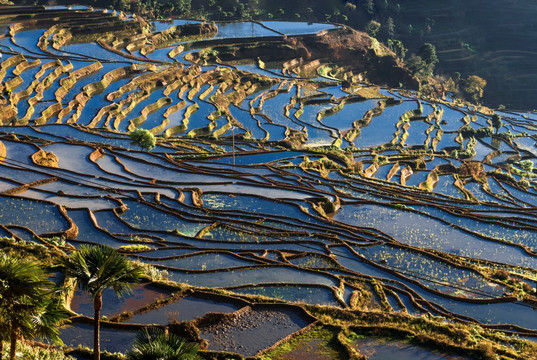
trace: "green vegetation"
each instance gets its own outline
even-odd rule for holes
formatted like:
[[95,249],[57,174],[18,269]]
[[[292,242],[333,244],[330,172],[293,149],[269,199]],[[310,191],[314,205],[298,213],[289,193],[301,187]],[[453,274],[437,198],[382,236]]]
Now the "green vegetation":
[[404,60],[407,52],[408,52],[408,50],[400,40],[393,39],[389,38],[387,41],[387,45],[396,55],[399,59]]
[[69,316],[53,290],[55,284],[47,279],[48,275],[42,265],[32,259],[21,259],[0,251],[0,334],[0,359],[3,353],[3,341],[10,340],[10,347],[9,360],[15,360],[17,343],[20,337],[36,337],[49,338],[60,344],[58,325]]
[[154,135],[149,131],[145,129],[139,128],[130,133],[131,143],[140,147],[145,150],[149,150],[153,149],[156,145],[156,140]]
[[336,359],[345,359],[346,357],[344,348],[338,340],[337,334],[337,330],[329,326],[324,327],[319,326],[284,343],[261,357],[261,360],[275,360],[288,358],[287,356],[293,357],[294,353],[309,355],[310,357],[319,356],[323,358]]
[[193,343],[189,343],[174,334],[166,333],[163,329],[157,328],[145,328],[140,331],[135,340],[132,350],[127,352],[127,360],[148,360],[152,359],[167,360],[199,360],[203,359],[197,354],[199,348],[198,344]]
[[479,103],[484,93],[484,89],[487,84],[487,81],[480,77],[475,75],[470,75],[466,80],[464,84],[463,90],[468,97],[475,103]]
[[67,355],[61,350],[56,349],[52,348],[43,348],[31,345],[25,342],[19,342],[17,346],[17,359],[22,360],[75,360],[75,358],[69,355]]
[[[425,43],[419,50],[417,56],[420,56],[426,64],[434,69],[434,67],[439,61],[438,56],[437,58],[436,50],[435,46],[430,43]],[[431,71],[432,73],[432,68]]]
[[373,37],[377,37],[376,36],[381,27],[381,25],[379,22],[372,20],[367,24],[367,25],[365,29],[367,33]]
[[408,61],[408,66],[412,71],[416,75],[421,77],[425,79],[432,76],[434,72],[436,64],[439,62],[438,58],[436,54],[436,50],[435,46],[429,43],[425,43],[419,50],[417,54],[411,56]]
[[524,171],[528,172],[532,172],[533,170],[534,164],[532,160],[522,160],[517,163]]
[[491,119],[492,126],[496,129],[496,133],[498,133],[499,129],[503,126],[502,118],[498,114],[494,113]]
[[134,244],[130,245],[123,245],[118,248],[118,250],[126,252],[138,252],[151,250],[151,249],[148,245],[138,244]]
[[48,238],[47,241],[56,246],[62,247],[66,245],[66,241],[65,237],[57,236],[53,236],[55,237]]
[[64,264],[67,275],[76,279],[78,287],[91,295],[94,305],[94,360],[100,360],[100,326],[102,302],[102,294],[107,289],[112,289],[119,295],[130,291],[130,284],[139,282],[141,279],[142,271],[141,267],[133,264],[126,258],[118,254],[114,249],[103,246],[81,246],[77,251],[73,252],[69,258],[65,260]]
[[492,127],[487,127],[477,128],[479,129],[474,128],[470,125],[465,125],[460,131],[461,135],[465,138],[471,138],[473,137],[479,139],[490,137],[494,132]]

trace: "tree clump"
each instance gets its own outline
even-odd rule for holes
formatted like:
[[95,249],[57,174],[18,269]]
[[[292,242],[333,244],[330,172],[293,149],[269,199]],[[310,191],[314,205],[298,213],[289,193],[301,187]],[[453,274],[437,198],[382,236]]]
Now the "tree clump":
[[156,139],[154,135],[150,131],[143,129],[137,129],[130,133],[131,144],[136,145],[140,147],[145,150],[152,150],[156,145]]
[[463,138],[468,139],[474,137],[472,138],[480,139],[484,138],[489,137],[493,134],[493,128],[491,127],[484,127],[477,129],[476,129],[469,125],[465,125],[464,127],[460,129],[460,132],[463,137]]
[[499,129],[503,126],[502,117],[497,114],[493,114],[492,118],[491,119],[492,126],[496,129],[496,133],[498,133]]
[[415,75],[425,77],[429,77],[433,75],[435,67],[439,60],[437,56],[435,46],[430,43],[426,43],[422,45],[417,54],[412,55],[409,59],[407,63],[408,67]]
[[528,172],[532,172],[533,170],[534,164],[532,160],[526,159],[527,160],[522,160],[517,163],[524,171]]
[[478,103],[481,98],[482,98],[484,93],[484,89],[487,84],[486,80],[476,75],[471,75],[466,78],[468,79],[464,82],[463,91],[473,102]]

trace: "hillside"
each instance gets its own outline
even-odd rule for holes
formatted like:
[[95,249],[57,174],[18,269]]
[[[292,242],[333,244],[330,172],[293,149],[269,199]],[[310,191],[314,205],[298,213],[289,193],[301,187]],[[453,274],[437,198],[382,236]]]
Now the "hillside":
[[[400,39],[409,50],[407,56],[417,52],[422,43],[431,43],[436,46],[440,62],[437,66],[437,73],[449,77],[461,72],[462,78],[475,74],[487,80],[487,84],[482,102],[491,107],[504,106],[509,109],[531,110],[536,107],[534,99],[537,94],[537,64],[533,59],[537,51],[537,28],[534,21],[537,14],[537,4],[529,0],[516,0],[506,1],[496,0],[486,1],[482,0],[470,1],[456,0],[448,2],[443,1],[409,0],[405,1],[387,0],[348,1],[340,0],[301,0],[296,2],[259,0],[202,0],[198,1],[184,0],[161,0],[157,2],[120,0],[89,0],[81,2],[90,5],[144,13],[149,16],[166,17],[174,14],[220,21],[243,19],[328,21],[346,24],[363,31],[370,20],[377,21],[382,25],[377,35],[380,40],[386,42],[389,38]],[[22,0],[21,3],[32,4],[36,1]],[[47,4],[51,1],[39,0],[39,4]],[[70,3],[63,0],[58,0],[53,3]]]
[[[445,2],[418,0],[401,1],[401,12],[397,19],[398,35],[408,47],[415,48],[425,42],[433,43],[437,48],[440,61],[438,69],[443,72],[451,74],[458,71],[464,74],[476,74],[486,79],[488,83],[486,88],[484,102],[496,106],[502,104],[509,108],[532,110],[537,107],[536,97],[537,93],[537,63],[534,58],[537,53],[537,25],[535,21],[537,13],[537,3],[529,0],[513,0],[509,1],[495,0],[478,0],[470,1],[456,0]],[[409,24],[414,30],[409,31]]]

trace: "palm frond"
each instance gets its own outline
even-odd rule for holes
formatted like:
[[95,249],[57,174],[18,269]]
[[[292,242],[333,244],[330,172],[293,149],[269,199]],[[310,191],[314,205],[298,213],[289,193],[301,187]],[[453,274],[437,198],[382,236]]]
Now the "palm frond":
[[201,359],[197,353],[199,349],[198,344],[190,343],[174,334],[165,333],[161,328],[145,328],[138,333],[132,349],[127,352],[127,360],[134,360],[196,360]]
[[54,287],[54,283],[46,279],[49,275],[42,265],[33,260],[16,258],[3,253],[0,257],[0,331],[0,339],[5,339],[6,335],[14,329],[22,336],[30,338],[35,337],[49,337],[56,341],[59,340],[57,325],[60,321],[67,318],[68,314],[55,297],[58,292]]
[[58,345],[62,345],[63,343],[59,336],[59,325],[68,321],[69,313],[61,303],[60,299],[55,298],[51,298],[44,301],[39,310],[35,315],[33,319],[34,333],[34,337],[44,338],[48,338]]
[[114,249],[106,246],[93,246],[83,245],[68,258],[65,262],[66,274],[77,279],[78,287],[82,290],[88,292],[94,299],[109,288],[113,289],[119,295],[126,293],[130,290],[130,284],[139,282],[142,274],[142,269],[134,264],[125,257],[116,252]]

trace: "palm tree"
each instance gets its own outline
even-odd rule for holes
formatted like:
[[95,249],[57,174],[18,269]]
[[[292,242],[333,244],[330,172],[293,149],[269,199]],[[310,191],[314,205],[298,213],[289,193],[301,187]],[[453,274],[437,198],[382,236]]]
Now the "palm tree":
[[197,354],[199,347],[197,343],[189,343],[174,334],[170,334],[159,328],[145,328],[139,332],[135,340],[132,350],[127,352],[127,360],[152,360],[156,359],[163,360],[197,360],[202,358]]
[[3,358],[4,348],[4,341],[9,341],[9,337],[7,336],[9,333],[9,329],[8,322],[4,319],[3,315],[3,311],[1,307],[0,309],[0,360],[4,359]]
[[[0,330],[3,334],[0,340],[6,339],[8,333],[10,340],[10,359],[15,359],[17,341],[20,336],[31,337],[51,337],[53,341],[61,343],[58,334],[58,324],[69,316],[67,312],[55,297],[54,283],[47,280],[48,274],[38,262],[31,260],[14,257],[4,253],[0,257]],[[0,348],[0,360],[2,360],[3,344]]]
[[90,294],[94,304],[94,360],[100,360],[100,321],[102,305],[102,295],[105,290],[111,288],[120,296],[130,291],[130,284],[137,283],[141,280],[142,268],[135,265],[125,257],[119,254],[112,248],[105,246],[93,246],[83,245],[66,259],[64,263],[67,275],[75,278],[80,289]]

